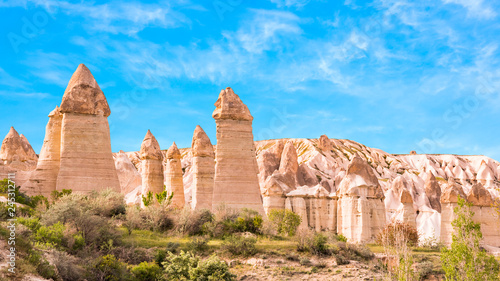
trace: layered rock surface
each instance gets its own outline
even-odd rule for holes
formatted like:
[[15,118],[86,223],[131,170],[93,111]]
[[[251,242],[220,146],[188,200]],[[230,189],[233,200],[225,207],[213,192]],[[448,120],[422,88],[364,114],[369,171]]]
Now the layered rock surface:
[[146,135],[141,145],[140,155],[141,159],[142,169],[142,194],[145,195],[151,192],[155,195],[164,191],[164,182],[163,159],[159,144],[153,134],[148,130]]
[[192,172],[194,176],[191,189],[192,193],[191,205],[192,209],[205,209],[212,210],[213,187],[214,183],[215,165],[215,156],[212,144],[209,138],[200,126],[197,126],[194,132],[192,142]]
[[169,195],[173,193],[172,202],[172,206],[176,208],[183,208],[185,204],[185,197],[183,181],[183,176],[181,160],[181,155],[179,150],[174,142],[171,147],[167,151],[165,160],[166,164],[165,175],[165,183],[166,189]]
[[213,203],[214,208],[221,205],[237,209],[246,208],[253,209],[262,214],[264,213],[259,184],[257,164],[252,129],[252,117],[247,107],[233,91],[230,87],[220,92],[219,98],[215,104],[216,108],[214,111],[213,116],[216,122],[217,138],[216,161],[214,182]]

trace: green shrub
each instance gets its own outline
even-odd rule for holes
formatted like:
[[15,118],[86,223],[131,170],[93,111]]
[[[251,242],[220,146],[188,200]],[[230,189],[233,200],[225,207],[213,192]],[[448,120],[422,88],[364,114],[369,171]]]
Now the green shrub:
[[376,241],[379,245],[383,245],[396,246],[396,236],[401,234],[404,236],[401,238],[408,242],[408,246],[412,247],[417,245],[419,238],[418,232],[416,228],[407,223],[396,221],[397,222],[392,222],[386,225],[387,226],[377,234]]
[[193,237],[189,243],[188,241],[187,247],[189,251],[201,253],[202,252],[206,252],[204,251],[208,250],[208,245],[209,239],[206,237]]
[[51,254],[53,261],[58,273],[60,278],[64,281],[72,281],[83,280],[84,273],[84,269],[81,265],[81,261],[75,257],[70,255],[65,252],[54,250],[49,254]]
[[168,252],[168,256],[163,264],[166,280],[174,280],[213,281],[219,280],[230,281],[235,280],[236,276],[230,273],[226,263],[215,256],[212,256],[206,260],[202,261],[191,253],[182,251],[178,256]]
[[59,222],[55,224],[50,226],[41,226],[36,232],[34,236],[35,241],[48,246],[55,247],[59,247],[63,246],[63,243],[65,227],[62,223]]
[[125,221],[124,225],[129,229],[129,234],[132,229],[139,229],[155,231],[166,231],[174,227],[174,221],[171,214],[172,210],[168,209],[163,205],[154,204],[142,209],[136,206],[131,206],[126,209]]
[[292,211],[287,209],[281,210],[276,210],[274,209],[269,212],[268,217],[270,221],[276,230],[277,233],[282,235],[295,236],[297,229],[301,222],[301,217]]
[[263,218],[256,211],[249,209],[236,210],[222,206],[216,209],[213,222],[208,222],[203,225],[204,233],[210,234],[213,237],[223,237],[242,232],[250,232],[256,234],[260,234],[263,223]]
[[335,235],[337,236],[335,237],[337,241],[343,242],[347,242],[347,238],[342,234],[337,234],[339,235]]
[[258,239],[245,237],[241,236],[233,235],[228,237],[227,237],[223,243],[221,248],[226,252],[232,255],[237,256],[244,256],[246,257],[251,256],[257,253],[256,243]]
[[147,191],[149,192],[145,195],[147,196],[141,195],[142,197],[142,202],[145,207],[146,207],[150,206],[153,202],[153,193],[151,191]]
[[123,263],[116,259],[115,255],[105,255],[93,260],[87,268],[86,276],[88,280],[98,280],[115,281],[130,280],[131,276],[127,269],[126,264]]
[[35,267],[38,274],[44,278],[49,279],[58,280],[58,276],[56,272],[55,267],[53,266],[47,261],[42,257],[41,253],[35,250],[30,250],[28,253],[28,262]]
[[330,251],[327,243],[328,239],[324,234],[320,233],[316,233],[313,238],[312,245],[311,243],[310,249],[311,253],[315,254],[316,255],[329,255]]
[[40,219],[36,217],[18,217],[17,219],[19,223],[24,225],[29,228],[29,229],[35,233],[36,233],[41,226]]
[[314,238],[315,232],[309,229],[300,229],[297,233],[294,239],[297,243],[297,251],[301,252],[305,252],[310,251],[311,248],[314,241]]
[[191,253],[187,252],[181,251],[179,255],[176,255],[170,252],[163,263],[162,263],[164,268],[165,276],[167,280],[190,280],[190,270],[198,266],[199,259]]
[[458,200],[458,205],[454,210],[455,218],[452,222],[453,230],[451,249],[443,248],[441,254],[442,267],[446,275],[446,280],[499,280],[499,273],[500,267],[497,260],[480,247],[480,242],[482,235],[479,223],[475,223],[472,219],[475,213],[471,211],[472,203],[466,203],[465,200],[459,197]]
[[69,195],[73,192],[72,191],[71,189],[62,189],[62,191],[58,192],[60,191],[55,190],[51,192],[51,196],[53,203],[64,196]]
[[227,264],[222,260],[220,260],[217,256],[213,255],[205,260],[199,262],[197,267],[193,268],[189,271],[190,275],[190,280],[203,281],[217,281],[221,280],[226,281],[230,281],[235,280],[236,276],[230,272]]
[[162,280],[162,275],[163,273],[161,268],[156,263],[152,262],[143,262],[138,265],[131,268],[131,272],[135,279],[135,280],[140,281],[153,281]]
[[111,217],[122,214],[125,214],[126,210],[126,206],[123,194],[108,189],[98,192],[93,190],[87,197],[88,203],[90,211],[93,215],[103,216],[104,217]]

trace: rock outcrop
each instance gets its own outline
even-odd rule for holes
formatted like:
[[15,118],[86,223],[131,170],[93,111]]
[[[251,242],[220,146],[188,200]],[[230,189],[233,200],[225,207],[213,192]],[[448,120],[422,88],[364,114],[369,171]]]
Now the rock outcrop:
[[165,177],[165,182],[166,190],[170,196],[173,192],[172,202],[172,206],[180,209],[184,208],[185,204],[185,198],[183,180],[183,174],[181,160],[181,155],[179,150],[174,142],[167,152],[165,162],[166,162]]
[[429,171],[428,171],[425,176],[425,183],[424,185],[425,193],[429,201],[431,208],[439,212],[441,212],[441,204],[440,200],[441,198],[441,188],[438,183],[433,173]]
[[56,190],[57,177],[59,173],[60,165],[61,135],[62,119],[63,117],[58,106],[48,115],[49,119],[47,126],[46,125],[45,137],[40,154],[36,169],[33,173],[26,187],[29,194],[40,194],[44,196],[49,197],[52,192]]
[[392,190],[395,195],[395,200],[399,201],[400,205],[396,211],[396,215],[394,219],[408,224],[416,228],[416,212],[413,205],[414,202],[411,194],[409,190],[408,184],[403,176],[398,176],[392,184]]
[[[109,126],[107,118],[110,114],[110,110],[104,95],[88,68],[81,64],[74,73],[63,95],[61,106],[57,108],[49,115],[50,119],[46,129],[46,134],[38,165],[29,182],[31,192],[45,194],[49,194],[54,190],[70,189],[74,192],[89,192],[95,190],[111,189],[120,192],[120,186],[111,150]],[[57,173],[54,187],[54,177]]]
[[338,232],[347,237],[349,241],[358,242],[363,242],[372,241],[380,230],[385,226],[386,220],[385,207],[383,202],[384,196],[382,189],[374,172],[367,162],[356,155],[349,164],[346,175],[342,181],[338,190],[337,227]]
[[500,225],[497,212],[494,207],[494,200],[488,190],[480,183],[475,183],[472,187],[467,197],[467,201],[473,204],[471,209],[474,213],[473,219],[475,223],[480,223],[483,236],[482,242],[487,245],[496,247],[500,247]]
[[321,135],[319,139],[318,140],[318,148],[324,152],[325,153],[330,153],[333,149],[333,145],[330,139],[325,135]]
[[200,209],[205,209],[212,210],[213,187],[214,183],[215,165],[215,156],[213,146],[209,138],[201,127],[197,126],[194,132],[191,146],[192,150],[192,172],[194,175],[192,185],[192,194],[191,207],[193,210]]
[[212,117],[216,120],[217,134],[216,162],[214,182],[213,208],[222,205],[232,208],[240,209],[245,208],[253,209],[264,215],[264,213],[259,184],[255,148],[253,140],[252,125],[253,118],[250,113],[247,107],[233,91],[230,87],[220,92],[219,98],[215,104],[216,108]]
[[105,97],[91,73],[85,65],[80,64],[70,80],[63,97],[60,110],[63,115],[61,129],[60,167],[56,185],[56,190],[71,189],[75,192],[89,192],[95,190],[111,189],[120,192],[120,187],[111,151],[109,128],[107,118],[111,113]]
[[4,139],[0,151],[0,160],[6,165],[10,164],[15,161],[21,162],[32,161],[37,161],[38,157],[31,146],[27,140],[23,135],[19,135],[17,131],[12,126]]
[[163,159],[159,144],[153,134],[148,130],[143,141],[141,145],[140,154],[142,169],[141,168],[142,176],[142,194],[145,195],[151,191],[154,195],[160,193],[164,191],[164,182]]
[[457,207],[458,197],[465,199],[467,198],[463,190],[462,186],[456,183],[452,179],[448,179],[448,183],[443,191],[441,198],[441,220],[440,241],[446,245],[450,245],[452,241],[452,235],[453,231],[452,222],[455,218],[454,213],[454,208]]
[[332,227],[336,224],[331,220],[334,220],[334,216],[330,212],[336,212],[335,204],[337,204],[336,197],[330,195],[323,186],[319,185],[312,187],[302,186],[290,192],[286,195],[286,201],[285,205],[293,211],[300,215],[302,219],[302,227],[306,226],[317,231],[331,230],[335,231]]
[[141,175],[130,160],[125,152],[121,151],[118,153],[114,154],[115,165],[121,189],[121,193],[125,194],[129,194],[135,190],[139,187],[141,192],[137,195],[139,196],[142,195],[142,179]]

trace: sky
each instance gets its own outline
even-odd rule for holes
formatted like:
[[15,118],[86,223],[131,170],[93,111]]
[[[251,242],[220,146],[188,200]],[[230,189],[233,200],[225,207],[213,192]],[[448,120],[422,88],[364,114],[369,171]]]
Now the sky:
[[215,145],[215,122],[211,116],[219,91],[231,86],[254,115],[253,130],[255,140],[282,138],[316,138],[325,133],[329,138],[349,139],[392,153],[429,153],[485,155],[500,161],[500,2],[475,0],[402,1],[385,0],[365,1],[278,0],[260,1],[239,0],[106,1],[0,0],[0,52],[0,97],[3,113],[0,117],[0,135],[7,134],[11,125],[26,136],[37,153],[41,151],[49,112],[59,105],[70,77],[80,63],[84,63],[91,71],[106,96],[112,112],[109,118],[112,150],[137,151],[148,129],[156,136],[162,149],[167,149],[175,141],[179,147],[189,147],[195,126],[200,124]]

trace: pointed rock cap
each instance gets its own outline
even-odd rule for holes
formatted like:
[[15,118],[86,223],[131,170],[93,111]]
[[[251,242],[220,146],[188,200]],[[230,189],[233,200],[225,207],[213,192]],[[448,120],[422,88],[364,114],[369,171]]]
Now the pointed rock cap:
[[321,135],[318,141],[318,148],[324,152],[329,152],[333,149],[333,145],[331,141],[330,140],[327,135]]
[[478,180],[491,180],[495,179],[494,174],[489,165],[483,160],[482,159],[480,166],[480,167],[478,170],[476,178]]
[[162,156],[159,144],[153,134],[148,130],[146,135],[141,145],[140,154],[140,155],[141,160],[148,159],[162,160]]
[[279,170],[282,173],[289,173],[296,174],[299,166],[297,153],[292,141],[287,141],[284,148],[281,156],[281,160]]
[[487,191],[481,183],[477,183],[473,185],[469,194],[467,197],[467,201],[471,203],[476,206],[489,207],[493,205],[494,201],[489,191]]
[[8,133],[5,138],[5,139],[10,138],[15,139],[20,138],[20,136],[16,130],[15,130],[13,126],[12,125]]
[[80,64],[70,80],[64,94],[60,108],[62,113],[75,113],[97,115],[101,115],[108,117],[111,113],[111,112],[106,99],[102,91],[88,68],[84,64]]
[[283,139],[279,139],[278,141],[277,139],[271,149],[271,151],[277,158],[281,158],[284,148],[284,143],[285,143]]
[[29,160],[24,149],[22,141],[20,136],[16,130],[12,126],[8,133],[5,137],[2,143],[0,150],[0,159],[3,160],[9,161],[20,160],[18,161]]
[[219,97],[215,104],[216,108],[213,113],[213,118],[217,120],[223,119],[252,121],[253,119],[248,108],[234,92],[230,87],[220,92]]
[[467,197],[464,192],[462,186],[461,186],[456,183],[451,179],[450,179],[441,197],[441,203],[457,203],[458,201],[458,196],[459,196],[465,200],[467,199]]
[[34,160],[38,159],[38,156],[36,154],[36,153],[25,136],[22,134],[21,133],[20,137],[23,148],[29,160]]
[[173,143],[169,149],[168,150],[166,156],[167,159],[181,159],[181,155],[179,150],[175,142],[173,142]]
[[409,190],[407,182],[403,176],[399,176],[393,181],[392,186],[392,188],[400,200],[401,203],[413,203],[413,199],[409,191]]
[[61,112],[59,106],[56,105],[55,109],[49,113],[48,117],[59,116],[61,115]]
[[370,165],[357,154],[353,158],[348,166],[346,175],[340,184],[339,189],[339,196],[364,196],[368,198],[375,198],[380,199],[384,198],[383,190],[380,185],[373,169]]
[[192,144],[192,153],[194,157],[214,157],[214,151],[213,147],[209,138],[202,128],[198,125],[195,130],[193,135]]

